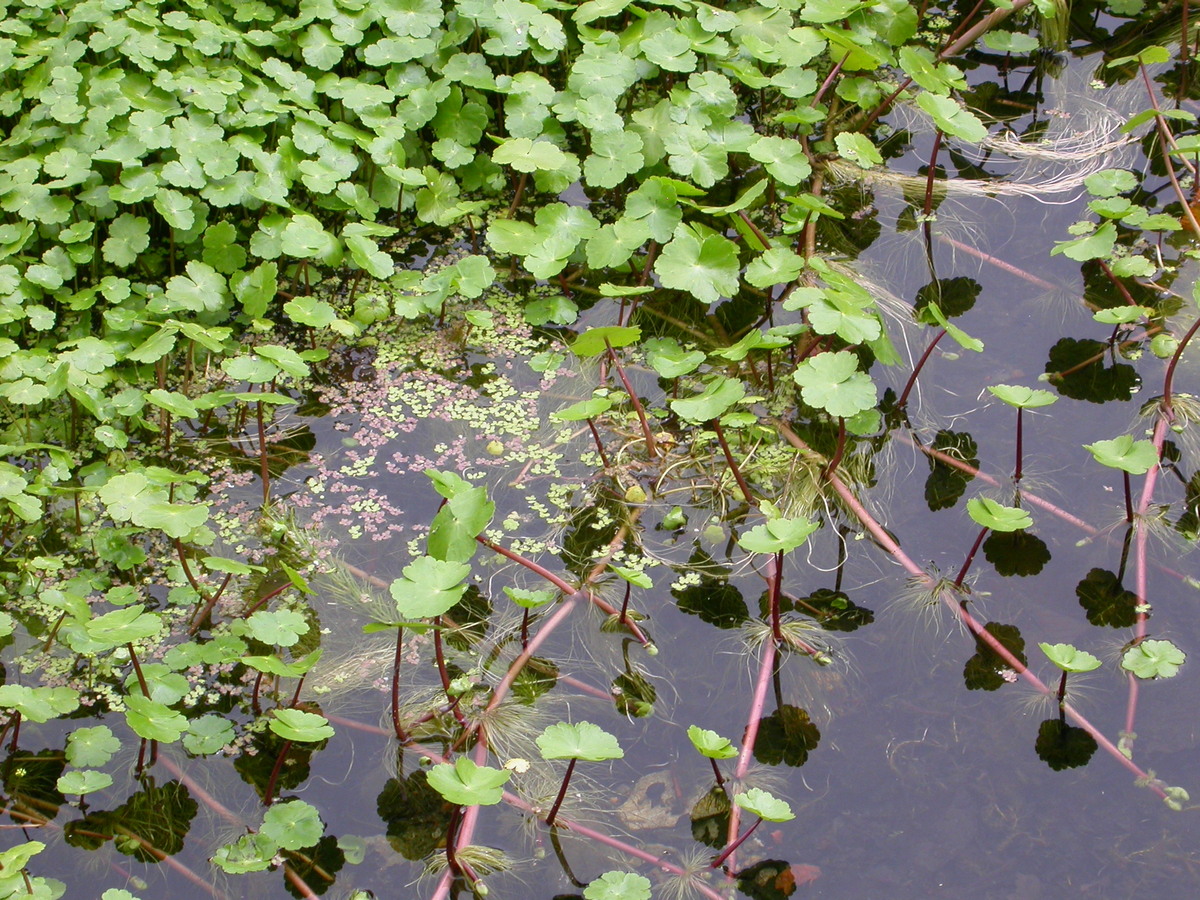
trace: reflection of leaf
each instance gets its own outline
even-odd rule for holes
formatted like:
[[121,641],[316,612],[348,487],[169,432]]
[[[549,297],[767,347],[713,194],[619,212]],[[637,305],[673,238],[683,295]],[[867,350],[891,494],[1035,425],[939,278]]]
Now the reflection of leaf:
[[760,720],[759,736],[754,749],[754,756],[759,762],[769,765],[784,764],[797,767],[802,766],[807,760],[809,753],[817,747],[820,739],[820,731],[811,721],[806,710],[792,705],[783,705],[770,715]]
[[1037,575],[1051,559],[1049,548],[1039,537],[1024,530],[1019,530],[1007,533],[994,531],[983,544],[984,553],[987,559],[996,569],[997,573],[1003,576],[1030,576]]
[[656,690],[648,679],[640,672],[635,670],[621,673],[613,680],[611,690],[616,710],[623,715],[635,717],[645,717],[653,714],[653,705],[657,697]]
[[1084,729],[1070,725],[1057,718],[1044,720],[1039,727],[1035,748],[1037,755],[1052,769],[1057,771],[1086,765],[1097,748],[1096,740]]
[[432,852],[444,835],[449,819],[449,808],[440,794],[427,784],[427,771],[419,770],[401,780],[393,778],[387,781],[377,799],[377,813],[386,824],[389,843],[406,859],[418,860]]
[[798,601],[793,605],[796,611],[815,616],[825,630],[850,632],[860,627],[871,624],[874,620],[874,615],[872,610],[854,604],[844,592],[831,590],[827,588],[819,588],[812,594]]
[[[966,663],[964,669],[964,680],[969,690],[998,690],[1007,680],[1004,676],[1009,670],[1009,664],[987,644],[976,638],[976,653]],[[991,634],[1023,664],[1027,663],[1024,653],[1024,640],[1016,626],[989,622],[983,627]]]
[[[929,456],[930,472],[925,485],[925,500],[931,511],[952,507],[956,504],[974,476],[931,456]],[[969,434],[943,430],[935,434],[931,449],[938,450],[975,468],[979,465],[977,444]]]
[[724,845],[727,836],[731,803],[725,789],[715,784],[707,793],[700,797],[690,811],[691,831],[694,839],[710,847],[719,848]]
[[672,593],[681,612],[695,615],[703,621],[716,627],[726,629],[738,627],[749,619],[748,608],[739,589],[724,579],[702,578],[699,584],[678,589],[673,589]]
[[[135,794],[124,804],[109,814],[117,849],[145,863],[159,863],[162,854],[173,855],[183,849],[184,841],[198,809],[197,803],[191,798],[188,789],[174,780],[159,787],[150,786]],[[128,834],[140,839],[121,839]]]
[[1080,604],[1085,609],[1088,622],[1093,625],[1120,628],[1130,627],[1136,623],[1137,596],[1132,592],[1124,589],[1116,574],[1101,568],[1094,568],[1076,585],[1075,592]]

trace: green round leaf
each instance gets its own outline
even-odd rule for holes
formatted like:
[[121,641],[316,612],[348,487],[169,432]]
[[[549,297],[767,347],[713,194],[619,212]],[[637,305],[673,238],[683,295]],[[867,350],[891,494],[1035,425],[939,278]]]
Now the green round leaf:
[[1005,506],[987,498],[974,498],[968,501],[967,508],[970,517],[978,524],[994,531],[1009,532],[1031,527],[1032,519],[1027,512],[1019,508]]
[[1140,678],[1149,679],[1174,677],[1187,656],[1170,641],[1151,639],[1142,642],[1124,652],[1121,662],[1122,667]]
[[1071,644],[1061,643],[1057,644],[1039,643],[1039,647],[1054,664],[1064,671],[1070,673],[1080,673],[1090,671],[1100,667],[1101,661],[1091,654],[1077,649]]
[[753,788],[743,793],[736,794],[733,799],[738,806],[766,821],[777,822],[784,822],[795,818],[789,804],[760,789]]
[[575,724],[560,722],[547,727],[535,740],[544,759],[575,759],[595,762],[622,758],[624,754],[616,738],[595,725],[586,721]]

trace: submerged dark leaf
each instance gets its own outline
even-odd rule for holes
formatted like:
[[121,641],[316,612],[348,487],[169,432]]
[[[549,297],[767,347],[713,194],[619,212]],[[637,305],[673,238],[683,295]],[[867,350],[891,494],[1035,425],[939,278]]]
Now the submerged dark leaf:
[[1086,612],[1087,618],[1092,625],[1119,628],[1132,627],[1136,622],[1137,596],[1132,592],[1124,589],[1116,574],[1101,568],[1094,568],[1076,585],[1075,592],[1080,604]]
[[1099,341],[1062,338],[1051,348],[1045,371],[1051,375],[1050,383],[1065,397],[1097,403],[1129,399],[1140,383],[1140,379],[1134,367],[1124,363],[1108,364],[1107,345]]
[[736,628],[750,618],[747,605],[739,589],[724,579],[703,578],[699,584],[671,591],[681,612],[695,615],[705,622],[723,629]]
[[1097,748],[1097,742],[1088,732],[1081,728],[1072,726],[1057,718],[1044,720],[1039,727],[1035,748],[1038,756],[1052,769],[1057,771],[1086,765]]
[[428,784],[426,770],[417,770],[404,779],[390,778],[377,798],[377,813],[387,826],[387,838],[394,849],[407,859],[418,860],[432,852],[444,838],[451,814],[451,807],[434,788]]
[[820,731],[811,721],[807,712],[799,707],[784,704],[770,715],[761,719],[754,755],[759,762],[770,765],[784,764],[796,767],[804,765],[810,752],[816,748],[820,739]]
[[1039,537],[1023,529],[1011,532],[992,532],[984,542],[983,550],[987,560],[993,564],[998,574],[1005,576],[1028,576],[1037,575],[1051,559],[1049,548]]
[[[925,487],[925,500],[931,511],[953,507],[961,497],[974,476],[939,459],[929,457],[930,471]],[[974,468],[979,465],[977,444],[970,434],[941,430],[935,436],[931,447]]]
[[[964,669],[964,679],[968,690],[997,690],[1004,684],[1015,679],[1007,662],[987,644],[976,637],[977,653],[966,662]],[[1024,640],[1016,626],[989,622],[983,627],[991,634],[1022,663],[1026,662],[1024,651]]]
[[712,788],[698,799],[690,811],[691,831],[694,840],[718,850],[726,843],[731,807],[729,796],[723,788],[715,784]]

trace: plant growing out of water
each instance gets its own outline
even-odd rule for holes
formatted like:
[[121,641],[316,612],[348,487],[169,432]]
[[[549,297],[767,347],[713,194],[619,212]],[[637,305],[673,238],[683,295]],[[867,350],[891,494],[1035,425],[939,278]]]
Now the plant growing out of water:
[[1015,462],[1013,477],[1014,483],[1019,484],[1023,476],[1023,411],[1027,408],[1039,408],[1051,405],[1058,399],[1055,395],[1048,391],[1020,386],[1002,384],[988,387],[988,391],[1003,402],[1017,409]]
[[1092,654],[1079,650],[1072,645],[1064,643],[1052,644],[1039,642],[1039,647],[1055,666],[1062,670],[1056,697],[1061,717],[1065,712],[1064,707],[1068,674],[1073,673],[1085,673],[1099,668],[1102,662]]
[[1095,460],[1101,464],[1121,471],[1123,475],[1124,496],[1127,522],[1132,523],[1134,516],[1131,493],[1130,475],[1144,475],[1159,463],[1158,453],[1153,442],[1149,440],[1135,440],[1129,435],[1120,435],[1114,439],[1098,441],[1084,446],[1092,455]]
[[1027,512],[1017,507],[1009,507],[987,498],[979,497],[968,500],[967,509],[971,519],[981,526],[981,530],[967,555],[954,583],[956,589],[961,588],[975,556],[984,539],[989,531],[1004,532],[1013,532],[1025,529],[1032,525],[1032,519]]
[[439,763],[429,770],[427,781],[448,802],[456,806],[447,829],[446,846],[447,865],[455,876],[463,875],[470,881],[473,891],[479,896],[487,896],[488,890],[470,863],[459,856],[461,849],[456,846],[458,829],[462,821],[463,807],[495,805],[503,799],[503,785],[511,779],[512,772],[479,765],[466,756],[460,756],[452,763]]
[[535,740],[543,759],[569,759],[560,789],[552,806],[545,818],[546,825],[552,827],[567,790],[576,762],[580,760],[598,762],[623,758],[624,754],[615,736],[587,721],[574,724],[560,722],[547,727]]
[[733,795],[733,800],[736,805],[758,817],[754,823],[726,846],[718,856],[710,864],[712,868],[718,868],[750,836],[763,821],[780,822],[789,821],[795,817],[788,803],[775,797],[767,791],[751,787],[748,791]]
[[[772,634],[775,641],[782,643],[785,638],[781,627],[780,598],[782,587],[782,570],[784,555],[802,546],[810,535],[820,527],[820,523],[803,518],[784,517],[774,504],[765,501],[760,507],[768,519],[765,523],[758,525],[739,537],[738,544],[750,553],[761,554],[773,554],[769,584],[769,606]],[[815,648],[803,647],[806,653],[815,654]]]
[[687,731],[687,735],[696,751],[704,757],[709,758],[718,786],[723,786],[725,781],[717,764],[717,760],[736,758],[739,752],[728,739],[721,737],[717,732],[691,725]]

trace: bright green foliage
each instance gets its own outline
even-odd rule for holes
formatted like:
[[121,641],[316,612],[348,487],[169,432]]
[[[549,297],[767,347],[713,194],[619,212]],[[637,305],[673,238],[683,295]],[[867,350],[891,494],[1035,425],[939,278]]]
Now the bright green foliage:
[[97,767],[106,765],[113,755],[120,749],[121,742],[107,726],[98,724],[98,726],[75,729],[68,737],[66,754],[69,764],[79,767]]
[[447,802],[463,806],[480,805],[494,805],[500,802],[503,796],[503,785],[509,781],[512,773],[485,766],[479,766],[467,757],[460,755],[453,764],[443,763],[434,766],[429,770],[428,782]]
[[796,369],[792,376],[800,388],[804,402],[815,408],[822,409],[833,416],[848,417],[869,409],[875,405],[877,393],[876,386],[867,375],[858,370],[858,360],[854,354],[844,351],[833,353],[823,353],[809,359]]
[[58,778],[56,785],[57,789],[64,794],[77,795],[84,795],[105,789],[113,785],[113,777],[107,773],[91,770],[71,770]]
[[686,730],[688,737],[695,749],[704,757],[714,759],[729,759],[737,756],[738,752],[728,739],[722,737],[713,731],[693,725]]
[[636,342],[641,336],[641,328],[624,326],[606,326],[590,329],[579,335],[571,345],[572,352],[581,357],[597,356],[605,352],[609,346],[616,348],[630,345]]
[[681,418],[692,423],[701,423],[711,421],[723,415],[745,396],[745,386],[741,381],[717,375],[711,378],[702,392],[692,397],[670,401],[670,408]]
[[303,615],[293,610],[282,609],[274,611],[260,610],[251,615],[246,621],[247,631],[251,637],[266,644],[290,647],[297,643],[302,635],[308,632],[309,626]]
[[287,850],[297,850],[315,845],[325,830],[316,808],[303,801],[294,799],[285,802],[274,804],[264,815],[260,833],[274,841],[281,848]]
[[1169,678],[1174,676],[1185,661],[1187,655],[1170,641],[1158,639],[1149,639],[1141,641],[1122,655],[1121,664],[1124,669],[1143,679]]
[[272,711],[272,717],[269,721],[269,726],[272,732],[286,740],[306,742],[324,741],[334,735],[334,730],[322,715],[292,708],[280,708]]
[[620,578],[634,586],[649,589],[653,587],[652,579],[644,572],[626,567],[611,565],[610,567]]
[[714,303],[722,297],[731,297],[737,292],[738,262],[736,246],[728,239],[699,224],[692,226],[681,224],[675,229],[673,238],[663,249],[655,264],[655,270],[664,286],[690,293],[698,300],[706,304]]
[[528,609],[535,609],[554,601],[555,595],[550,591],[534,591],[508,586],[502,588],[507,597],[520,607]]
[[989,392],[1005,403],[1021,409],[1028,408],[1037,408],[1050,405],[1057,401],[1058,397],[1054,394],[1048,391],[1020,386],[1002,384],[988,387]]
[[544,759],[576,759],[596,762],[623,758],[624,754],[615,736],[587,721],[574,724],[560,722],[547,727],[535,740]]
[[1057,644],[1039,643],[1039,647],[1053,663],[1065,672],[1072,673],[1081,673],[1091,671],[1100,667],[1101,661],[1090,653],[1076,649],[1073,645],[1062,643]]
[[437,560],[465,563],[472,558],[478,547],[476,537],[484,531],[494,515],[495,505],[488,497],[486,488],[475,487],[458,491],[443,505],[433,520],[428,539],[428,548],[430,556]]
[[633,873],[611,871],[604,873],[589,883],[583,892],[584,900],[651,900],[651,882],[643,876]]
[[393,581],[390,589],[400,616],[415,619],[436,617],[446,612],[458,602],[466,588],[464,580],[470,571],[470,566],[464,563],[437,559],[431,556],[422,556],[403,569],[403,577]]
[[168,743],[177,741],[188,727],[188,718],[164,704],[138,694],[130,694],[125,698],[126,708],[125,714],[127,724],[139,737]]
[[795,818],[789,804],[760,789],[752,788],[745,792],[734,795],[733,799],[735,804],[753,814],[766,821],[775,822],[784,822]]
[[575,403],[552,414],[551,418],[555,421],[562,422],[570,422],[586,420],[601,415],[613,407],[613,401],[607,397],[593,397],[593,398]]
[[751,553],[768,553],[789,552],[803,545],[809,536],[820,527],[820,522],[814,522],[804,518],[790,518],[779,516],[772,516],[763,524],[754,527],[740,537],[738,542],[741,547]]
[[1146,474],[1159,463],[1158,454],[1153,443],[1149,440],[1135,440],[1129,435],[1120,435],[1114,439],[1098,441],[1092,444],[1084,446],[1100,464],[1136,475]]
[[988,498],[979,497],[968,501],[967,508],[969,515],[978,524],[997,532],[1011,532],[1032,527],[1032,519],[1026,511],[1020,508],[1004,506]]
[[44,687],[32,688],[15,684],[0,685],[0,707],[14,710],[32,722],[45,723],[58,716],[73,712],[79,705],[79,693],[69,687]]

